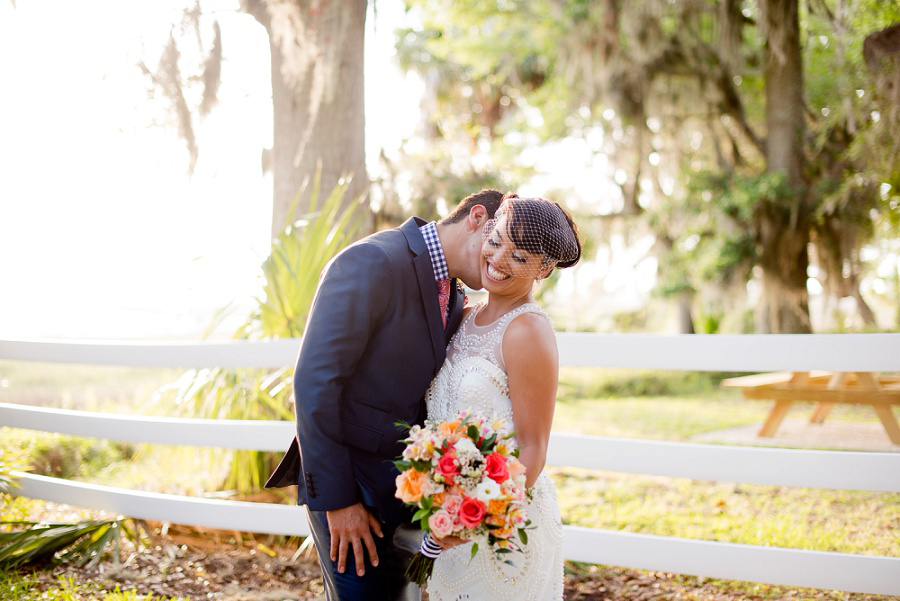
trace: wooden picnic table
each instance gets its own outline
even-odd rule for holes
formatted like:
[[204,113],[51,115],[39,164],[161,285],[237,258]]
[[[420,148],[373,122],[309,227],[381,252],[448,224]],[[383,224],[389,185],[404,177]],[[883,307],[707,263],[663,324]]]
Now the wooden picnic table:
[[795,401],[810,401],[818,403],[809,422],[813,424],[822,424],[836,403],[870,405],[880,420],[892,443],[900,446],[900,426],[891,406],[900,404],[900,377],[879,376],[871,372],[838,372],[815,371],[811,372],[780,372],[759,374],[726,379],[721,382],[722,387],[740,389],[745,399],[758,400],[775,400],[774,405],[758,433],[759,437],[772,437]]

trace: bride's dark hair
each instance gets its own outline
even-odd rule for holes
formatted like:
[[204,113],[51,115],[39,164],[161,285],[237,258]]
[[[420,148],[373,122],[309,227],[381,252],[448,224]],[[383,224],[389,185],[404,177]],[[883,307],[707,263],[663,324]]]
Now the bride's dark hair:
[[507,194],[497,216],[507,213],[507,230],[513,242],[517,247],[543,257],[544,266],[566,268],[575,265],[581,257],[581,243],[576,225],[570,214],[557,203],[539,198],[520,198],[514,194]]

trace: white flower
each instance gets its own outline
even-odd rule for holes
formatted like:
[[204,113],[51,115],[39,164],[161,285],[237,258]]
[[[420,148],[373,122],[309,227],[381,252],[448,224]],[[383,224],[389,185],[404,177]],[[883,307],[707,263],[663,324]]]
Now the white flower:
[[[444,484],[438,482],[431,477],[426,477],[423,487],[423,496],[430,497],[440,493],[444,492],[445,488]],[[435,476],[441,477],[437,475]]]
[[464,436],[458,441],[454,445],[457,455],[467,455],[476,456],[481,454],[470,438]]
[[491,500],[499,499],[504,497],[499,484],[489,478],[486,479],[477,486],[475,490],[475,498],[485,503],[489,502]]

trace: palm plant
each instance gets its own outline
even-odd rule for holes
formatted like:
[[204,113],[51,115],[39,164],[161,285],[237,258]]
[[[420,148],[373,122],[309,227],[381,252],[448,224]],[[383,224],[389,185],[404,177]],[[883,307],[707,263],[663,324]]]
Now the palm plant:
[[119,540],[119,532],[124,529],[122,520],[95,520],[76,523],[1,522],[0,524],[15,530],[0,532],[0,569],[13,569],[26,564],[39,564],[47,562],[57,564],[70,564],[80,567],[87,565],[92,566],[98,562],[109,545],[113,544],[116,550],[115,557],[118,558]]
[[[28,521],[0,521],[0,570],[14,569],[23,565],[47,563],[59,564],[66,563],[80,567],[86,564],[96,564],[110,544],[114,544],[118,560],[119,534],[122,530],[137,543],[137,536],[125,526],[123,520],[97,520],[75,523],[48,523]],[[13,494],[15,488],[19,488],[15,473],[28,469],[24,454],[0,446],[0,493],[4,498],[4,507]]]
[[7,495],[11,495],[14,489],[19,487],[13,474],[14,471],[20,471],[26,469],[26,462],[22,453],[15,454],[5,447],[0,447],[0,494]]
[[[297,203],[291,207],[289,225],[274,241],[271,254],[262,265],[264,285],[253,314],[235,332],[234,339],[257,340],[277,338],[296,338],[302,336],[321,272],[332,258],[360,234],[361,197],[347,204],[344,199],[350,180],[341,180],[320,203],[320,176],[318,172],[311,183],[309,212],[293,221]],[[204,418],[250,420],[293,420],[290,383],[293,367],[276,369],[207,369],[190,371],[161,397],[172,402],[182,414]],[[273,454],[251,451],[239,451],[230,455],[231,459],[223,487],[245,493],[261,488],[273,465]],[[210,458],[215,468],[223,455],[213,453]]]

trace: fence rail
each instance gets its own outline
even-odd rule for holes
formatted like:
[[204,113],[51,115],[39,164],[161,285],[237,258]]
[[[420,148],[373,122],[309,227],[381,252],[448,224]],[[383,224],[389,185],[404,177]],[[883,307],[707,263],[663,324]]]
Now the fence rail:
[[[688,478],[801,487],[900,492],[900,454],[812,451],[690,444],[553,434],[547,464]],[[565,557],[570,560],[791,586],[815,587],[873,594],[900,595],[900,558],[804,551],[608,531],[566,526]],[[654,336],[571,334],[557,334],[562,366],[611,367],[709,371],[900,371],[900,334],[776,336]],[[302,510],[291,506],[185,497],[115,488],[20,473],[23,496],[108,511],[133,517],[212,528],[304,536],[309,532]],[[293,435],[294,425],[283,422],[207,420],[101,414],[0,404],[0,425],[122,441],[260,450],[284,450]],[[215,343],[123,343],[22,341],[0,340],[0,359],[8,360],[155,367],[243,367],[276,368],[294,364],[300,340]]]
[[[783,585],[832,589],[873,594],[897,595],[900,590],[900,559],[764,547],[564,526],[564,554],[567,560],[720,578]],[[303,507],[285,505],[204,499],[134,491],[20,473],[21,495],[53,502],[98,509],[141,519],[185,524],[214,529],[237,530],[292,536],[307,536],[309,532]]]
[[[885,492],[900,492],[900,453],[884,453],[802,450],[665,442],[552,433],[547,460],[548,465],[705,480],[768,485]],[[0,403],[0,425],[77,436],[103,438],[119,442],[176,445],[223,448],[237,450],[285,451],[295,434],[295,423],[283,421],[198,419],[123,415],[33,407]]]
[[[756,335],[616,335],[585,333],[557,333],[561,365],[575,367],[638,368],[669,370],[723,371],[747,372],[766,371],[900,371],[900,334]],[[42,341],[0,340],[0,359],[64,363],[152,367],[279,368],[294,365],[300,346],[300,338],[261,341],[240,341],[197,343],[146,342]]]

